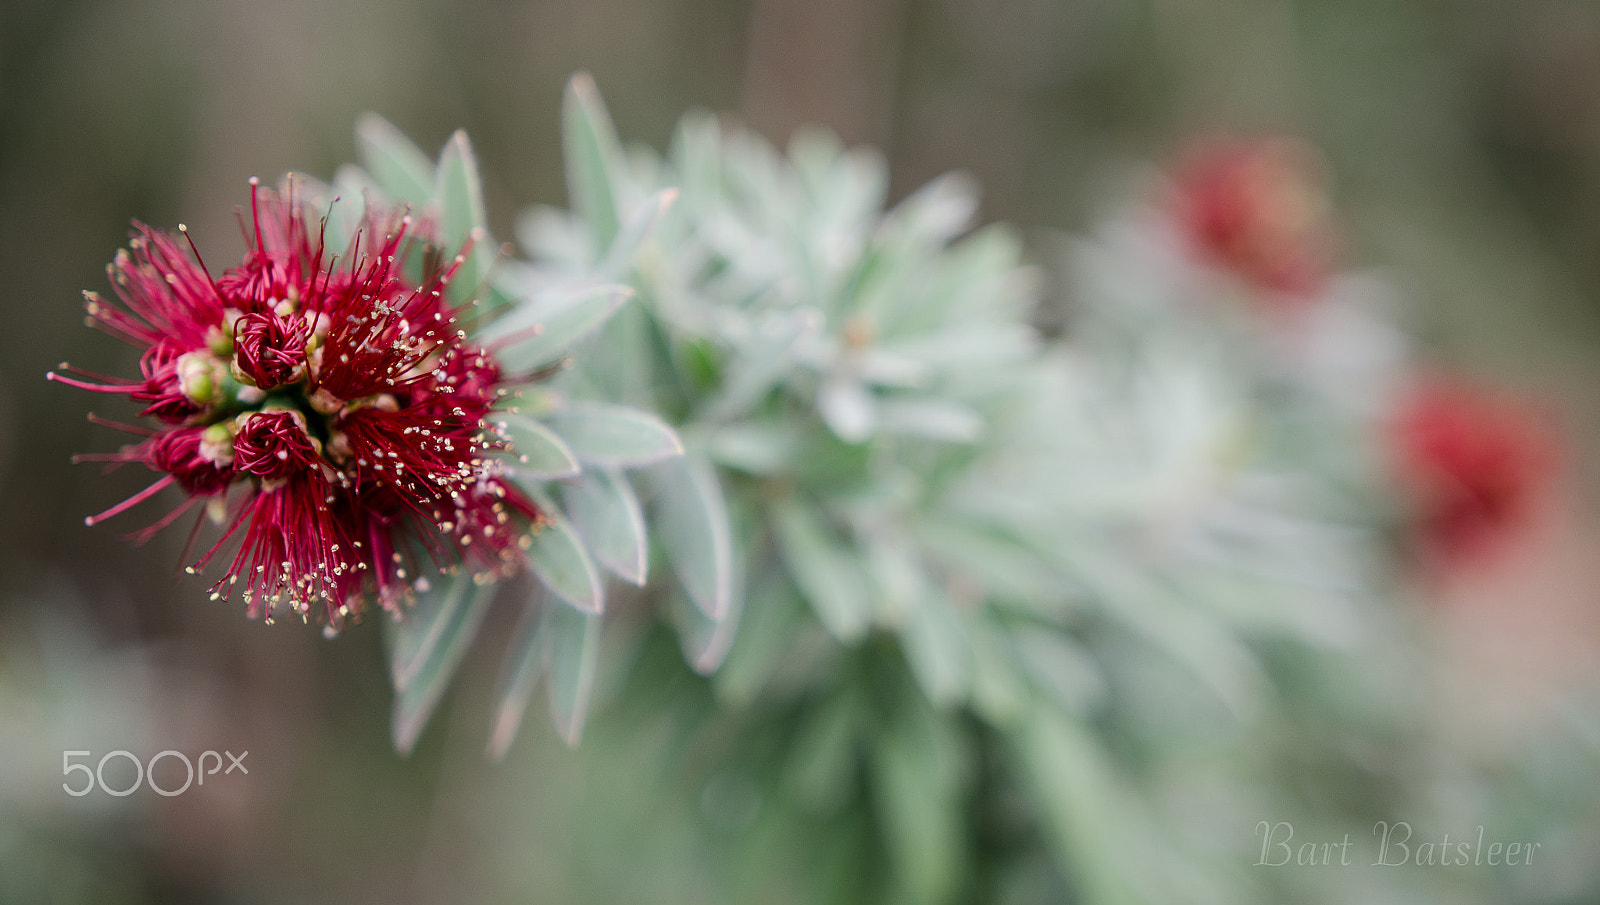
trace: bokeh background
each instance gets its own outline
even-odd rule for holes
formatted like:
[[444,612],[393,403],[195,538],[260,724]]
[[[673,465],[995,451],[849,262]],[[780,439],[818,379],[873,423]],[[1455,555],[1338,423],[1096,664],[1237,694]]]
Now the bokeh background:
[[[581,818],[642,799],[655,778],[606,767],[633,743],[626,719],[601,717],[584,748],[569,752],[534,718],[507,764],[492,768],[478,757],[494,656],[471,657],[457,693],[408,760],[391,752],[383,653],[371,625],[328,644],[314,628],[247,622],[180,571],[181,530],[135,549],[114,524],[87,530],[81,520],[143,486],[144,476],[69,465],[72,453],[112,448],[118,437],[85,422],[86,395],[43,380],[61,359],[114,374],[134,368],[134,352],[82,326],[81,289],[105,289],[104,265],[124,240],[129,217],[168,227],[185,221],[212,262],[236,260],[243,244],[232,216],[250,178],[295,169],[325,176],[353,156],[352,123],[362,110],[379,111],[430,150],[465,127],[479,154],[494,232],[508,236],[513,215],[529,203],[565,203],[557,126],[562,84],[575,69],[593,72],[624,137],[662,146],[682,111],[697,105],[740,116],[780,142],[797,123],[820,122],[887,152],[896,197],[946,169],[970,170],[984,186],[983,218],[1017,222],[1041,249],[1126,200],[1138,176],[1204,135],[1291,132],[1322,148],[1339,214],[1343,259],[1379,269],[1404,292],[1404,319],[1433,359],[1549,400],[1569,436],[1566,530],[1532,550],[1526,569],[1472,588],[1483,621],[1458,631],[1468,646],[1491,636],[1510,673],[1552,663],[1545,644],[1569,644],[1594,615],[1549,615],[1593,603],[1595,448],[1600,418],[1600,6],[1573,0],[1315,0],[589,0],[583,3],[176,0],[5,0],[0,9],[0,858],[0,902],[242,902],[633,901],[695,897],[693,864],[713,852],[654,845],[657,862],[615,867],[631,840],[613,822]],[[62,749],[249,750],[250,775],[217,776],[202,795],[69,798],[59,788]],[[1051,326],[1067,320],[1071,300],[1052,298],[1042,317]],[[1514,644],[1515,626],[1540,625]]]

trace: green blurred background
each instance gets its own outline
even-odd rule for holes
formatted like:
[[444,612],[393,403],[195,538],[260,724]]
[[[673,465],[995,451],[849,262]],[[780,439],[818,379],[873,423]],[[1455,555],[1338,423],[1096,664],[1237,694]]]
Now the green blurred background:
[[[507,764],[490,768],[478,756],[494,656],[472,657],[457,694],[409,760],[391,753],[383,654],[371,625],[326,644],[314,629],[247,622],[179,570],[182,530],[135,549],[118,536],[141,525],[138,515],[90,530],[81,521],[143,486],[147,476],[69,465],[73,452],[113,449],[120,438],[83,420],[85,407],[126,418],[128,409],[43,380],[61,359],[106,373],[132,373],[135,352],[83,327],[79,291],[106,288],[103,270],[134,217],[163,227],[185,222],[214,266],[242,251],[232,208],[247,199],[246,179],[297,169],[324,176],[353,156],[353,118],[376,109],[431,150],[462,126],[480,154],[493,228],[502,236],[524,205],[564,202],[557,125],[562,83],[576,69],[593,71],[624,137],[662,146],[682,111],[698,105],[739,115],[779,141],[799,122],[820,122],[887,151],[897,196],[946,169],[970,170],[985,187],[984,218],[1018,222],[1043,250],[1056,230],[1081,230],[1132,193],[1140,175],[1203,135],[1288,131],[1310,139],[1326,153],[1348,262],[1380,269],[1406,293],[1403,316],[1433,357],[1553,399],[1580,451],[1600,430],[1600,52],[1600,5],[1585,2],[1180,0],[591,0],[583,3],[174,0],[8,0],[0,10],[0,712],[0,902],[344,902],[697,900],[692,865],[716,852],[657,844],[648,864],[609,821],[574,819],[639,802],[656,777],[628,773],[620,752],[652,742],[649,727],[602,719],[583,748],[569,753],[533,718]],[[249,750],[250,776],[219,777],[204,795],[68,798],[56,772],[61,749]],[[1579,454],[1574,495],[1596,486],[1594,465]],[[652,833],[647,808],[632,833]]]

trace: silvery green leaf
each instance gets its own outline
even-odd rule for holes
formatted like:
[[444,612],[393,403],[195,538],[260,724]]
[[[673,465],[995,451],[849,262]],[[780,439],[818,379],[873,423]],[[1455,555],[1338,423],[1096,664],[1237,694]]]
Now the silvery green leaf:
[[612,468],[634,467],[653,464],[683,454],[683,447],[675,432],[656,416],[625,407],[593,402],[575,402],[553,412],[544,419],[545,424],[562,437],[581,462]]
[[[348,203],[344,195],[333,185],[300,173],[291,173],[284,177],[297,199],[309,209],[321,212],[326,216],[320,238],[324,260],[334,255],[343,255],[352,232],[359,225],[364,204],[361,190],[350,191]],[[335,183],[343,176],[348,180],[353,173],[358,180],[370,181],[359,168],[345,163],[335,173]]]
[[964,625],[949,599],[940,594],[928,594],[911,614],[907,625],[901,636],[908,662],[919,685],[932,702],[945,706],[955,705],[966,698],[971,684],[971,644]]
[[576,343],[598,330],[634,293],[630,288],[618,285],[586,283],[557,290],[553,289],[522,303],[480,333],[480,341],[490,344],[502,343],[498,356],[504,368],[511,371],[538,369],[559,360]]
[[603,590],[598,573],[581,539],[558,509],[534,491],[533,495],[547,521],[532,534],[526,554],[531,569],[549,589],[574,607],[586,613],[599,614],[603,608]]
[[733,580],[732,543],[728,509],[715,471],[705,459],[696,454],[668,460],[655,469],[657,490],[655,520],[658,535],[681,584],[698,609],[712,621],[721,621],[729,611]]
[[1083,716],[1105,696],[1106,680],[1089,652],[1070,636],[1054,628],[1026,628],[1012,631],[1014,647],[1036,686],[1049,693],[1070,714]]
[[870,525],[860,531],[863,563],[872,579],[873,599],[877,622],[888,629],[899,631],[905,627],[929,590],[927,576],[914,548],[904,537],[879,525]]
[[1149,573],[1148,568],[1087,543],[1062,545],[1058,554],[1084,584],[1103,599],[1111,615],[1193,672],[1240,720],[1248,720],[1260,711],[1269,683],[1258,662],[1243,642],[1203,611],[1199,611],[1181,598],[1180,592],[1171,587],[1167,576]]
[[597,274],[606,279],[617,279],[623,277],[631,269],[635,256],[640,248],[656,229],[679,194],[676,188],[668,188],[655,193],[629,215],[626,222],[597,269]]
[[720,427],[712,436],[706,445],[710,456],[720,465],[753,474],[772,474],[788,470],[792,465],[800,439],[797,426],[774,419],[767,421],[746,421]]
[[1044,823],[1062,866],[1073,879],[1085,905],[1132,905],[1139,901],[1129,887],[1117,854],[1124,849],[1123,821],[1126,816],[1114,792],[1117,785],[1096,741],[1076,722],[1044,707],[1034,707],[1033,717],[1015,735],[1018,760],[1043,813]]
[[856,371],[864,381],[880,386],[898,388],[918,388],[927,385],[933,370],[927,363],[886,352],[878,348],[871,347],[863,349],[854,363]]
[[828,128],[812,125],[804,125],[795,129],[789,140],[787,151],[789,159],[796,173],[805,180],[809,189],[814,192],[832,188],[845,181],[836,177],[841,175],[839,168],[846,150],[838,135]]
[[876,401],[872,393],[858,380],[847,377],[834,377],[825,381],[818,392],[817,401],[818,410],[824,421],[839,438],[850,443],[861,443],[871,437],[878,427],[878,415]]
[[434,195],[440,207],[440,238],[444,248],[458,252],[462,259],[447,289],[448,299],[457,304],[462,304],[475,297],[487,276],[496,252],[488,240],[482,189],[475,156],[466,132],[457,130],[448,141],[438,162]]
[[728,420],[743,414],[763,398],[793,370],[797,349],[807,338],[816,336],[824,324],[820,312],[808,308],[790,312],[772,312],[758,320],[751,335],[738,348],[738,356],[730,367],[718,393],[706,405],[706,418],[716,421]]
[[931,396],[911,399],[889,399],[880,402],[878,407],[880,430],[887,433],[917,436],[951,442],[973,442],[983,431],[983,422],[980,416],[969,407]]
[[899,324],[920,324],[925,329],[969,319],[977,322],[1000,323],[1023,323],[1040,292],[1039,279],[1035,271],[1021,266],[1022,244],[1020,237],[1007,224],[992,224],[949,246],[939,259],[936,277],[927,281],[914,306],[901,306],[895,313],[893,322]]
[[1117,602],[1120,618],[1193,672],[1215,693],[1241,721],[1249,721],[1260,711],[1269,688],[1269,682],[1255,657],[1244,643],[1202,612],[1198,612],[1165,594],[1157,594],[1152,597]]
[[516,737],[543,669],[544,638],[542,632],[541,604],[537,593],[533,593],[524,601],[523,610],[508,647],[496,696],[496,701],[486,753],[492,761],[502,760]]
[[727,611],[718,619],[710,619],[686,594],[674,593],[668,604],[678,630],[680,645],[690,666],[701,675],[710,675],[722,667],[732,648],[741,619],[744,602],[741,595],[731,594]]
[[977,186],[973,179],[964,173],[952,172],[936,178],[905,199],[888,215],[891,227],[916,233],[921,240],[942,245],[969,228],[978,206]]
[[722,163],[723,149],[721,125],[717,117],[707,111],[691,111],[680,117],[670,144],[669,157],[686,200],[714,199],[720,194],[722,187]]
[[609,116],[593,80],[587,73],[577,73],[568,83],[562,109],[562,135],[570,204],[589,225],[596,249],[610,249],[619,231],[619,186],[623,165],[622,152]]
[[552,267],[564,273],[577,275],[589,273],[600,253],[593,247],[593,238],[583,226],[580,218],[570,210],[544,205],[536,205],[526,210],[517,217],[514,226],[514,234],[520,244],[531,253],[541,266]]
[[376,113],[365,113],[358,119],[356,128],[357,150],[365,169],[390,197],[400,202],[419,205],[429,200],[434,188],[434,167],[432,161],[397,128]]
[[604,328],[604,340],[587,345],[576,368],[590,384],[585,397],[612,400],[651,400],[657,396],[662,381],[669,378],[660,351],[660,328],[643,304],[623,307]]
[[1009,366],[1027,359],[1038,343],[1037,333],[1025,323],[996,322],[963,324],[925,333],[883,339],[878,346],[884,352],[909,359],[923,361],[935,368],[956,367],[973,367],[985,365]]
[[326,254],[344,256],[349,253],[356,231],[362,227],[366,206],[370,200],[380,204],[386,195],[368,173],[359,167],[347,164],[336,169],[331,189],[338,202],[330,207],[325,238]]
[[476,160],[469,138],[463,130],[457,130],[450,137],[441,153],[437,169],[434,195],[440,203],[440,235],[446,247],[457,247],[466,240],[474,229],[487,226],[480,178]]
[[641,587],[645,584],[648,559],[645,524],[638,499],[624,477],[613,469],[588,469],[576,480],[563,486],[563,499],[572,521],[600,565],[630,583]]
[[461,574],[440,574],[433,579],[433,588],[418,596],[410,611],[402,620],[385,623],[391,627],[390,664],[391,680],[396,690],[404,690],[441,645],[453,626],[459,624],[461,612],[466,603],[472,582]]
[[960,571],[991,594],[1020,602],[1029,602],[1058,598],[1061,583],[1040,556],[1018,537],[997,526],[977,522],[948,513],[929,513],[915,525],[918,539],[936,556],[941,557],[947,568]]
[[880,732],[872,747],[874,790],[883,814],[885,838],[900,885],[910,892],[909,901],[931,903],[950,901],[959,880],[962,848],[963,806],[948,735],[939,731],[932,717],[913,707],[901,707],[886,731]]
[[397,642],[395,651],[410,650],[417,654],[412,660],[402,664],[405,681],[396,694],[392,717],[392,740],[396,750],[403,754],[411,751],[481,626],[497,588],[493,583],[476,586],[470,577],[458,576],[448,594],[455,604],[443,606],[433,615],[438,627],[431,624],[420,629],[429,637],[417,642]]
[[865,593],[865,577],[857,566],[849,547],[823,524],[812,510],[793,498],[773,503],[769,509],[779,551],[792,576],[823,625],[839,640],[850,643],[860,639],[866,632],[870,617],[870,604]]
[[517,413],[499,412],[494,415],[496,424],[512,443],[511,454],[516,457],[515,472],[531,478],[545,480],[557,480],[573,477],[580,473],[581,467],[575,454],[556,433],[535,419]]
[[973,620],[968,626],[972,664],[971,701],[975,712],[996,726],[1009,729],[1025,718],[1031,692],[1020,672],[1015,651],[1007,636],[1003,636],[999,628],[983,620]]
[[818,232],[859,231],[879,216],[886,195],[888,179],[887,166],[882,154],[875,149],[864,147],[847,149],[833,131],[824,127],[803,125],[794,130],[787,148],[787,175],[792,173],[803,190],[804,203]]
[[775,673],[792,656],[794,637],[799,625],[807,616],[806,606],[783,575],[778,570],[765,570],[759,584],[740,595],[735,595],[734,607],[741,611],[737,637],[725,661],[716,672],[715,685],[719,699],[736,706],[754,701]]
[[578,743],[587,718],[594,688],[600,646],[602,621],[598,613],[583,613],[564,605],[545,606],[544,621],[541,630],[552,716],[558,733],[570,747]]
[[[585,279],[582,272],[569,272],[543,261],[536,265],[512,258],[500,259],[492,275],[491,284],[496,292],[504,295],[516,306],[528,305],[551,294],[583,293],[595,285]],[[498,321],[516,317],[508,311],[479,329],[478,336],[486,338],[509,332],[506,328],[497,328]],[[519,330],[526,329],[525,325],[515,328]]]
[[826,814],[848,801],[853,792],[861,741],[858,737],[865,715],[858,699],[845,692],[815,708],[796,729],[794,742],[789,753],[785,779],[803,803],[812,811]]

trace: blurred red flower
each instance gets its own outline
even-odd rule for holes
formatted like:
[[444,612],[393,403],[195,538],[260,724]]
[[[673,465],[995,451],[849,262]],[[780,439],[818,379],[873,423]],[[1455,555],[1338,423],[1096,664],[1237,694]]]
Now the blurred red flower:
[[1330,263],[1333,232],[1317,154],[1307,143],[1282,136],[1243,141],[1205,143],[1186,155],[1176,170],[1173,212],[1181,230],[1198,255],[1212,265],[1224,269],[1258,289],[1281,298],[1305,298],[1317,292],[1326,277]]
[[1494,555],[1514,537],[1530,528],[1553,490],[1564,457],[1560,438],[1548,413],[1527,401],[1489,392],[1454,379],[1431,377],[1419,381],[1399,408],[1391,424],[1391,437],[1398,475],[1412,506],[1411,528],[1420,552],[1437,566],[1453,571]]

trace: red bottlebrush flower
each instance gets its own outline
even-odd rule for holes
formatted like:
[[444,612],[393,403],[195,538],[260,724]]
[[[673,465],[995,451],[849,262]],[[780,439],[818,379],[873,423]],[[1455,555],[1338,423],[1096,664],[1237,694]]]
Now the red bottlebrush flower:
[[226,426],[184,427],[170,429],[154,435],[143,447],[146,465],[152,470],[170,474],[180,487],[193,496],[210,496],[224,491],[235,478],[226,445],[228,432]]
[[1173,213],[1182,231],[1197,253],[1211,264],[1226,269],[1256,287],[1282,297],[1303,298],[1316,293],[1326,276],[1331,255],[1332,231],[1314,150],[1296,140],[1279,137],[1209,146],[1192,153],[1177,171]]
[[1422,382],[1400,408],[1391,425],[1391,438],[1399,478],[1414,502],[1412,528],[1422,552],[1444,568],[1459,567],[1495,553],[1506,540],[1528,527],[1553,487],[1562,456],[1561,445],[1547,417],[1528,404],[1494,396],[1457,382],[1433,379]]
[[477,575],[511,572],[521,560],[518,541],[543,518],[534,503],[501,478],[491,452],[501,445],[484,419],[506,390],[493,356],[469,342],[442,294],[458,263],[429,245],[426,224],[369,210],[364,227],[337,256],[324,249],[314,214],[294,199],[292,185],[281,195],[258,189],[252,180],[251,247],[243,263],[213,280],[196,253],[157,230],[136,223],[129,247],[108,268],[118,302],[87,293],[91,323],[143,349],[140,380],[119,380],[72,369],[79,378],[50,373],[49,378],[93,391],[129,395],[160,423],[149,428],[98,421],[145,437],[117,453],[80,458],[115,463],[137,462],[165,475],[154,485],[86,522],[96,524],[177,485],[190,499],[136,536],[146,538],[204,500],[226,525],[224,536],[191,567],[191,572],[222,556],[229,561],[212,597],[241,593],[251,616],[271,616],[281,604],[307,617],[315,607],[334,628],[361,609],[369,595],[393,610],[424,580],[425,567],[463,566]]
[[233,466],[238,472],[255,476],[267,483],[284,481],[299,474],[313,474],[320,471],[320,442],[309,435],[306,419],[299,411],[284,409],[268,410],[241,414],[236,418],[232,446]]
[[274,311],[259,311],[241,315],[233,326],[233,341],[236,352],[235,360],[240,376],[260,390],[270,390],[299,379],[306,359],[307,347],[312,331],[311,324],[303,317],[297,317],[291,312],[287,319]]

